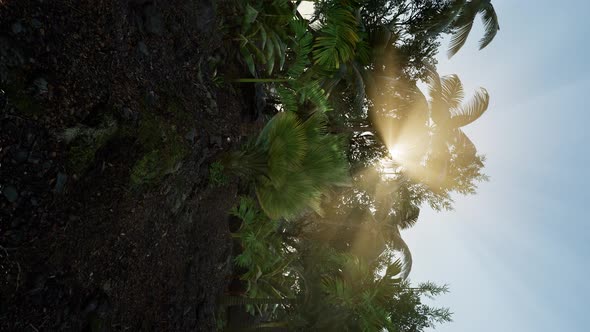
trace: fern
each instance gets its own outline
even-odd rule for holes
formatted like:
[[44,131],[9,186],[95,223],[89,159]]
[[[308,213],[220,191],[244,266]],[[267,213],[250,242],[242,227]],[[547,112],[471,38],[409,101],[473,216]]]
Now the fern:
[[289,267],[293,259],[288,251],[284,249],[282,238],[278,230],[278,223],[266,217],[253,198],[242,196],[238,205],[229,212],[243,221],[239,230],[232,235],[241,241],[242,247],[242,252],[234,258],[235,265],[248,270],[241,276],[248,284],[247,296],[251,298],[276,298],[281,299],[292,296],[292,290],[295,280],[284,275],[289,273]]
[[316,64],[325,69],[329,70],[338,69],[340,65],[349,61],[355,57],[357,44],[361,40],[358,27],[359,23],[352,11],[356,9],[351,6],[337,5],[329,9],[326,13],[326,21],[314,43],[314,60]]
[[292,49],[294,61],[291,63],[287,72],[287,76],[293,79],[299,78],[310,64],[309,54],[312,52],[313,40],[312,34],[308,31],[308,27],[306,23],[299,19],[294,19],[290,22],[290,26],[293,31],[295,36],[291,39],[293,44]]

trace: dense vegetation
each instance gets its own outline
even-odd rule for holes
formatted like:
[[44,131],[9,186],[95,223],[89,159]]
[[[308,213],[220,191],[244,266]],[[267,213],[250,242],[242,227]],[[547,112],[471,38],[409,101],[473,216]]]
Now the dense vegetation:
[[[424,300],[448,291],[445,285],[411,282],[412,254],[401,233],[418,222],[422,206],[451,210],[453,194],[474,194],[478,182],[487,179],[482,172],[484,159],[462,129],[486,112],[490,96],[483,88],[467,99],[457,75],[439,76],[435,59],[439,51],[453,57],[464,46],[476,18],[482,17],[485,30],[478,46],[486,48],[500,28],[490,0],[313,0],[313,14],[302,16],[297,9],[303,2],[292,0],[115,0],[79,1],[1,0],[0,12],[0,331],[207,331],[218,330],[331,331],[422,331],[451,320],[451,309],[435,307]],[[446,34],[450,44],[440,45]]]
[[[251,189],[231,211],[240,226],[233,234],[240,248],[233,261],[245,286],[241,295],[224,298],[225,305],[245,305],[251,314],[257,316],[257,327],[284,327],[304,331],[418,331],[452,320],[447,308],[435,308],[422,303],[424,296],[432,297],[447,291],[446,287],[428,283],[412,285],[408,278],[412,263],[410,250],[399,233],[417,222],[421,206],[426,203],[435,209],[452,209],[452,193],[473,194],[478,181],[487,179],[482,172],[484,159],[461,129],[476,120],[488,109],[489,95],[483,87],[465,104],[462,83],[456,75],[440,77],[436,71],[436,57],[443,34],[452,35],[448,55],[453,57],[464,45],[477,15],[482,15],[485,29],[479,48],[487,47],[500,27],[490,0],[425,1],[421,0],[319,0],[314,3],[315,13],[310,17],[302,17],[297,8],[301,1],[281,0],[234,1],[227,10],[240,20],[227,19],[240,59],[251,76],[225,79],[236,83],[257,85],[259,117],[269,119],[264,128],[239,150],[227,153],[210,169],[215,178],[238,175]],[[416,86],[420,82],[427,83],[427,96]]]

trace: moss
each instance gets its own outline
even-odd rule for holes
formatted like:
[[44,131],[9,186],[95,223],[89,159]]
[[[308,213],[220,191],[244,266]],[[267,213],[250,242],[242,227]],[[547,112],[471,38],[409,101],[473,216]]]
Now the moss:
[[[68,160],[68,169],[76,174],[81,174],[94,162],[96,153],[103,146],[117,133],[117,126],[115,121],[111,118],[106,117],[98,128],[72,128],[63,134],[64,138],[72,141],[69,151]],[[70,135],[70,137],[65,137],[65,136]]]
[[74,145],[70,148],[68,162],[68,167],[72,172],[76,174],[80,174],[84,172],[90,165],[94,160],[95,154],[99,147],[83,142],[81,142]]
[[136,162],[131,171],[130,179],[133,186],[155,184],[161,181],[165,175],[172,173],[187,154],[189,150],[183,139],[178,133],[175,126],[171,125],[159,117],[151,115],[144,118],[138,132],[138,140],[143,149],[146,153]]
[[140,159],[136,162],[131,171],[130,179],[132,185],[136,186],[141,185],[148,185],[160,182],[164,177],[166,175],[174,172],[176,167],[187,154],[187,150],[182,146],[173,144],[169,146],[165,146],[160,150],[153,150],[147,153]]
[[142,157],[134,166],[131,172],[130,178],[133,185],[139,185],[152,182],[156,180],[159,176],[160,171],[159,162],[160,154],[161,154],[159,150],[153,150]]

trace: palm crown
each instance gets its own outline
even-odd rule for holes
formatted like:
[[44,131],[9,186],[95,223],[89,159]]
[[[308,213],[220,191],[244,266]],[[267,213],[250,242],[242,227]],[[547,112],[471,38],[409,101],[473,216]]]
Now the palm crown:
[[463,85],[456,74],[440,77],[435,71],[431,69],[429,83],[429,105],[424,105],[430,109],[430,116],[433,125],[432,129],[430,151],[427,157],[436,179],[430,178],[431,185],[433,180],[437,186],[445,182],[447,187],[451,185],[448,178],[448,167],[451,161],[456,161],[459,157],[463,160],[472,161],[476,158],[476,149],[474,145],[461,128],[474,122],[484,114],[489,104],[489,95],[484,88],[479,88],[471,99],[464,103],[464,94]]
[[479,48],[483,49],[493,40],[497,32],[500,28],[495,10],[490,0],[472,0],[467,2],[463,0],[456,1],[456,9],[451,17],[451,29],[456,30],[452,36],[448,52],[449,58],[456,54],[464,45],[471,30],[475,19],[478,14],[481,14],[484,25],[484,35],[479,42]]
[[224,161],[226,168],[231,172],[243,175],[248,175],[254,178],[256,191],[261,207],[270,218],[274,219],[295,217],[309,208],[321,213],[320,203],[323,196],[335,185],[346,185],[348,181],[348,165],[340,137],[325,133],[325,116],[321,113],[315,113],[303,122],[294,112],[279,112],[267,123],[255,142],[243,151],[229,154]]

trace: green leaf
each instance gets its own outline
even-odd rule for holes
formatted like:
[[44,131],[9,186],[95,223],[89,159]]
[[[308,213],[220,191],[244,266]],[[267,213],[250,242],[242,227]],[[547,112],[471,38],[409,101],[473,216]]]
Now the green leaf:
[[265,30],[263,25],[260,26],[260,31],[262,44],[262,48],[263,50],[266,46],[267,42],[267,34],[266,30]]
[[274,54],[272,54],[270,58],[267,59],[267,74],[270,75],[272,74],[275,64],[275,61]]
[[255,75],[255,66],[253,57],[246,47],[244,47],[239,49],[245,62],[250,72],[254,77]]
[[254,44],[253,43],[249,43],[247,46],[251,52],[252,52],[255,54],[256,58],[260,63],[265,64],[267,63],[267,59],[264,53]]
[[253,23],[256,19],[259,13],[257,10],[248,4],[247,3],[245,10],[244,18],[244,22],[245,24],[249,24]]

